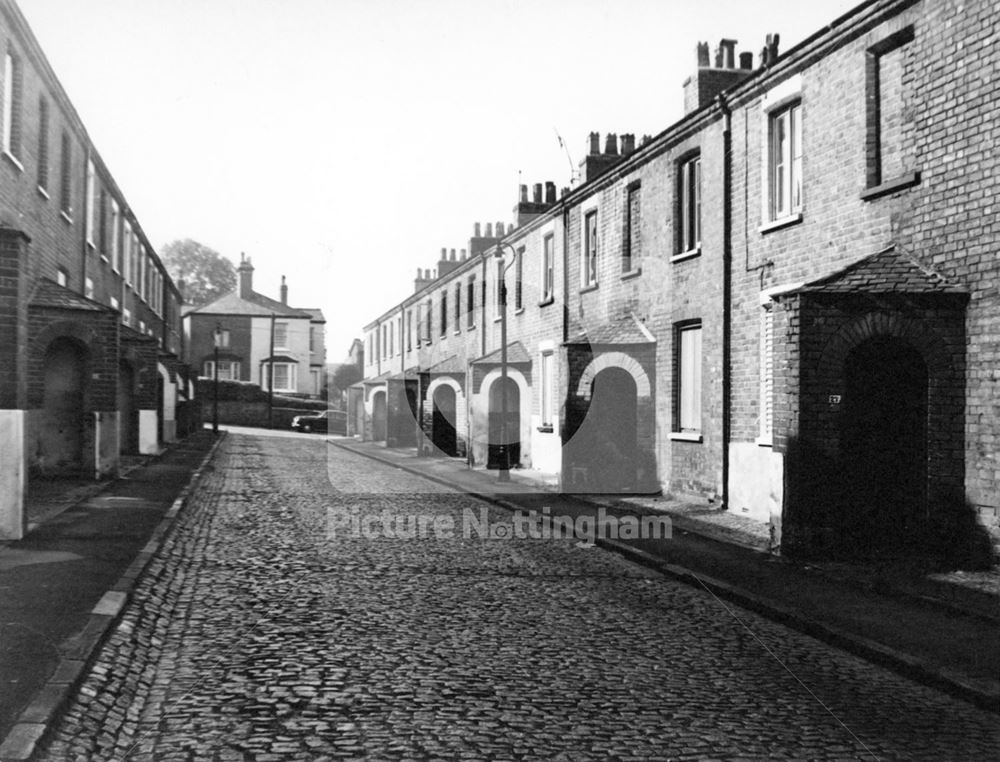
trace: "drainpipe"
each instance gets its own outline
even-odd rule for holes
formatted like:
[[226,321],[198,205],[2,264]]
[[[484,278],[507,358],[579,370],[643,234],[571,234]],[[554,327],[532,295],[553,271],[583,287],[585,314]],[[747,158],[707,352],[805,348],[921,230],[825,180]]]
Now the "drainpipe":
[[723,117],[723,285],[722,398],[722,509],[729,509],[729,497],[730,448],[732,417],[731,408],[732,390],[731,347],[732,321],[732,224],[731,201],[732,196],[731,113],[725,94],[721,93],[718,97],[718,104]]

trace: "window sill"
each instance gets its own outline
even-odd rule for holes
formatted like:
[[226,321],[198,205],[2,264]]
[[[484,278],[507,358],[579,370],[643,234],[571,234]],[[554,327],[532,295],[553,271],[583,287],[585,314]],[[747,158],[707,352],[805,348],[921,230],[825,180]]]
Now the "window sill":
[[894,179],[866,189],[860,195],[861,199],[867,201],[873,200],[914,186],[920,183],[920,172],[916,171],[899,176]]
[[69,224],[73,224],[73,218],[65,210],[61,210],[59,215]]
[[622,281],[633,279],[641,276],[642,272],[641,266],[636,268],[625,271],[623,271],[620,277]]
[[760,447],[765,447],[769,448],[773,447],[773,441],[771,437],[759,437],[755,439],[755,444]]
[[520,307],[515,310],[514,314],[515,316],[520,315],[524,313],[525,309],[524,307]]
[[541,308],[548,306],[554,303],[555,299],[554,300],[554,295],[547,295],[543,300],[538,303],[538,307]]
[[24,168],[21,162],[7,150],[3,150],[3,155],[12,165],[18,169],[18,171],[23,173]]
[[100,260],[106,264],[108,264],[109,260],[107,256],[103,254],[100,255]]
[[37,186],[37,190],[40,195],[47,200],[49,200],[50,196],[48,192],[41,186]]
[[472,331],[476,329],[476,325],[474,324],[467,326],[467,331]]
[[702,435],[697,432],[671,432],[669,435],[670,440],[679,441],[695,442],[699,443],[703,441]]
[[461,329],[457,329],[454,331],[454,335],[460,335],[462,331]]
[[701,252],[701,247],[700,245],[692,249],[673,255],[670,260],[671,263],[676,263],[700,256]]
[[541,425],[537,427],[537,431],[541,433],[554,433],[554,426],[550,424],[548,425]]
[[498,323],[502,321],[504,316],[500,315],[496,315],[493,319],[493,323]]
[[759,227],[758,232],[762,234],[781,229],[800,223],[803,218],[802,212],[799,212],[794,214],[771,221]]
[[583,287],[582,286],[579,292],[580,294],[584,294],[589,293],[595,291],[599,288],[599,284],[596,282]]

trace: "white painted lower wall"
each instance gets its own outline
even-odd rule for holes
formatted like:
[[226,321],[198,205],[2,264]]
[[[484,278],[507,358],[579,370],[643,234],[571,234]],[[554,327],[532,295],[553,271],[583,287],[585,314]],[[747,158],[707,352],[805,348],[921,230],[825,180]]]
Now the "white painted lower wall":
[[139,437],[138,448],[140,454],[156,454],[159,450],[157,436],[157,428],[158,416],[156,410],[139,410]]
[[114,411],[94,412],[95,422],[95,475],[97,479],[110,478],[117,475],[120,463],[119,424],[119,411]]
[[532,415],[531,420],[531,442],[532,464],[533,469],[546,473],[559,474],[561,470],[562,460],[562,446],[558,416],[553,417],[552,432],[539,431],[540,421],[540,416]]
[[27,480],[26,435],[26,410],[0,410],[0,540],[14,540],[22,538],[26,529],[25,510],[25,496]]
[[773,517],[779,527],[783,501],[783,456],[770,447],[748,442],[730,443],[729,508],[731,512],[764,522],[771,522]]

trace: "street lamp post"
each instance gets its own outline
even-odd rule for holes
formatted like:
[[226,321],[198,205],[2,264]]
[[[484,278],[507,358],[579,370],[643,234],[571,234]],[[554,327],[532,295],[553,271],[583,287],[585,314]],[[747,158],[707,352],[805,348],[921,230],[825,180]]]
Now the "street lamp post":
[[213,391],[214,398],[213,403],[213,434],[218,434],[219,414],[219,350],[222,338],[222,330],[221,325],[217,323],[214,332],[214,336]]
[[[505,279],[506,273],[516,260],[516,251],[515,258],[499,271],[498,295],[501,313],[501,384],[500,394],[501,400],[501,416],[500,437],[501,441],[499,446],[500,464],[497,481],[502,484],[510,481],[510,467],[508,439],[508,401],[507,396],[508,374],[507,327],[507,291]],[[495,256],[500,263],[504,261],[503,243],[498,243]],[[506,244],[513,251],[510,245]]]

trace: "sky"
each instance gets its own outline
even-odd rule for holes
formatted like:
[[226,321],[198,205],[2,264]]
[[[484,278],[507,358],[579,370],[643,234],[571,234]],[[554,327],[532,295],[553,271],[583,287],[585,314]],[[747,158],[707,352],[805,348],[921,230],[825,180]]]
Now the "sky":
[[476,222],[510,222],[520,183],[570,185],[571,169],[584,158],[589,132],[643,134],[655,135],[682,117],[682,82],[696,69],[695,44],[733,38],[757,60],[767,33],[780,33],[783,52],[857,5],[859,0],[768,0],[271,0],[20,0],[19,5],[108,167],[154,246],[190,237],[238,263],[242,252],[253,259],[255,290],[277,299],[281,275],[286,275],[292,306],[322,308],[327,319],[327,360],[339,363],[365,325],[412,292],[416,268],[434,268],[442,248],[465,248]]

